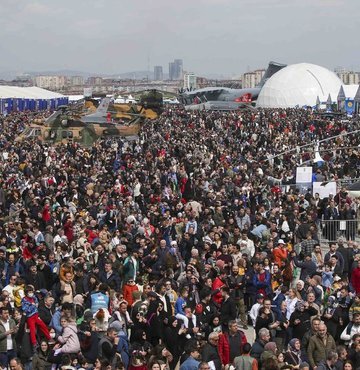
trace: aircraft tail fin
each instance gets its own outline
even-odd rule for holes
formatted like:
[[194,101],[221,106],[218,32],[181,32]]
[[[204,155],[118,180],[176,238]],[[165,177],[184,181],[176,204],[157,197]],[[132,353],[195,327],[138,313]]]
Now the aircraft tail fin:
[[106,115],[111,99],[107,97],[106,97],[101,100],[101,101],[95,112],[92,116],[100,116],[102,117]]
[[263,86],[268,79],[277,72],[288,65],[276,62],[270,61],[267,69],[265,73],[257,87],[263,87]]

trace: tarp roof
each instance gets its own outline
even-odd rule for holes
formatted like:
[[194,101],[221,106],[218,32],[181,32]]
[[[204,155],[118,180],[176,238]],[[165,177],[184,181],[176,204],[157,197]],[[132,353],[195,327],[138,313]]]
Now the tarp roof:
[[0,98],[17,98],[40,99],[50,99],[61,98],[65,97],[64,95],[34,86],[32,87],[24,87],[8,86],[0,86]]

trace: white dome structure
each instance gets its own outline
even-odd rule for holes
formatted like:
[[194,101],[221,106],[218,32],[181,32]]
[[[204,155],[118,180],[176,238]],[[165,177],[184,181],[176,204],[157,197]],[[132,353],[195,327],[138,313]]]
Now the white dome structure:
[[266,108],[286,108],[300,106],[316,106],[318,96],[321,102],[326,102],[330,93],[332,102],[336,102],[339,91],[342,83],[336,74],[325,68],[317,65],[305,63],[300,63],[287,66],[276,73],[266,82],[259,94],[256,106]]

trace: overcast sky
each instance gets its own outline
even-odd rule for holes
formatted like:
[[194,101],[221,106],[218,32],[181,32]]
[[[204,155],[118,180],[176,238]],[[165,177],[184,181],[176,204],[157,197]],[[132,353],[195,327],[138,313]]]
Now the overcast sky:
[[216,73],[235,76],[249,70],[265,67],[270,60],[286,63],[307,62],[319,64],[332,69],[338,66],[360,70],[360,50],[358,39],[360,32],[360,0],[139,0],[135,1],[127,0],[0,0],[0,22],[1,36],[0,49],[0,71],[34,71],[68,69],[88,72],[113,74],[147,69],[148,59],[151,71],[154,65],[162,65],[168,72],[168,62],[176,58],[183,58],[185,70],[201,75]]

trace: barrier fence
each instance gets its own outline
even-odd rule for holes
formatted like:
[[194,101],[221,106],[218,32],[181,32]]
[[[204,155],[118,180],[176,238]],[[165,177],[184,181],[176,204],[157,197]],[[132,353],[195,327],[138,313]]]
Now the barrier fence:
[[350,220],[321,220],[320,225],[319,238],[321,243],[336,242],[341,235],[348,240],[360,240],[360,219],[352,219]]

